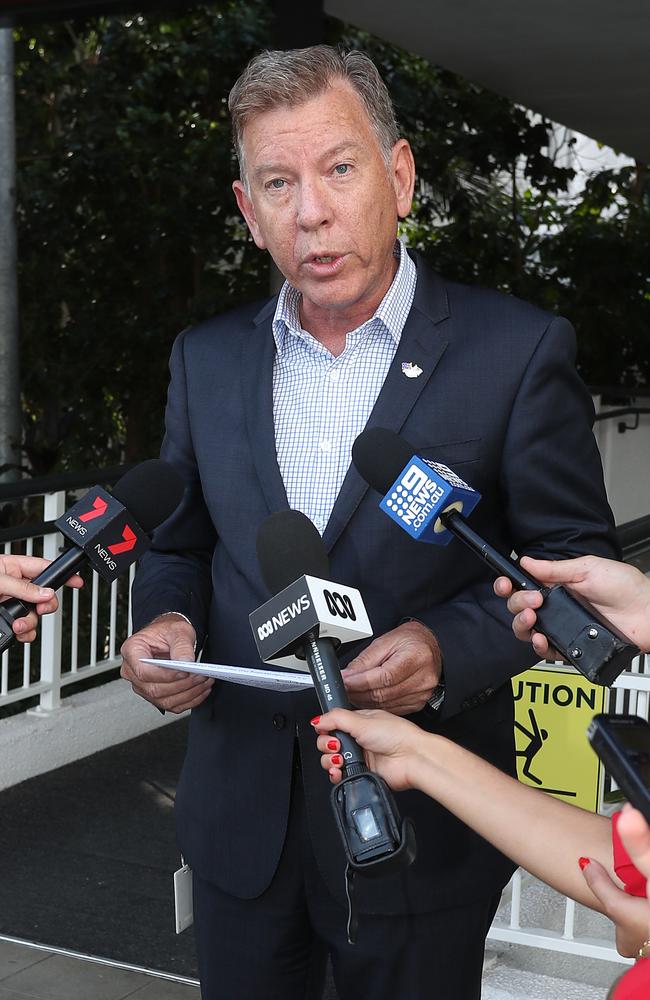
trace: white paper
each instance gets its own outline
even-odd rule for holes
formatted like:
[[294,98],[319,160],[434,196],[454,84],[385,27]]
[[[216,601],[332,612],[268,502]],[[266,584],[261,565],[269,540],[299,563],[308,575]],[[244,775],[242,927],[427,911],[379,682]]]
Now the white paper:
[[243,685],[283,692],[295,691],[313,687],[313,682],[311,676],[302,672],[294,673],[247,667],[161,659],[152,659],[142,658],[142,662],[148,663],[165,668],[200,674]]

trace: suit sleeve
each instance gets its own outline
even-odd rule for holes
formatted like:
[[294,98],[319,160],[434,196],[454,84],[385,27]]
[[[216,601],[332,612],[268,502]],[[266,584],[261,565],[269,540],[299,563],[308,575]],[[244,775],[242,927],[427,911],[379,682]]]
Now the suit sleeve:
[[165,418],[165,433],[160,456],[175,466],[185,482],[184,496],[176,511],[155,531],[151,548],[141,560],[133,585],[133,621],[136,631],[165,611],[177,611],[187,616],[196,628],[198,648],[205,642],[212,589],[211,562],[217,538],[213,523],[205,504],[192,443],[185,361],[186,331],[176,339],[170,359],[171,376]]
[[[560,318],[550,321],[526,367],[509,416],[498,473],[497,490],[503,533],[517,553],[555,559],[591,553],[611,558],[620,557],[611,511],[606,498],[600,458],[592,431],[593,407],[590,396],[575,369],[575,333],[568,322]],[[480,703],[517,673],[538,661],[531,646],[517,641],[511,631],[511,618],[504,601],[494,595],[490,581],[467,588],[450,600],[417,616],[435,632],[442,650],[446,688],[445,701],[440,713],[442,719]]]

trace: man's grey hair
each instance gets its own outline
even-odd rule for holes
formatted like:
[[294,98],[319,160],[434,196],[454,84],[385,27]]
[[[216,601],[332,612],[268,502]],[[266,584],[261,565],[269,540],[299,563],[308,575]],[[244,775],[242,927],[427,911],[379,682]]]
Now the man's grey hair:
[[248,187],[243,146],[244,129],[249,121],[259,114],[281,107],[293,108],[321,94],[339,80],[347,81],[359,97],[376,135],[387,167],[390,163],[392,149],[400,136],[393,105],[386,86],[372,60],[359,50],[342,51],[328,45],[318,45],[301,49],[263,51],[251,60],[230,91],[228,105],[232,120],[235,148],[239,163],[241,180]]

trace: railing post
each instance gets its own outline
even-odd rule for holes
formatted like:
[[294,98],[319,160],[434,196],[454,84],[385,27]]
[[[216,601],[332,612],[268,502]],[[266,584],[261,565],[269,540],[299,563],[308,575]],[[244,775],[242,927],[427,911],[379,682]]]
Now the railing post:
[[[40,622],[41,634],[41,681],[47,684],[47,689],[41,694],[39,705],[34,711],[35,714],[50,713],[61,708],[61,670],[62,648],[62,603],[55,614],[44,616]],[[65,512],[65,490],[44,495],[44,520],[49,521],[55,520]],[[52,560],[58,556],[62,540],[61,534],[57,532],[44,536],[43,553],[45,558]]]

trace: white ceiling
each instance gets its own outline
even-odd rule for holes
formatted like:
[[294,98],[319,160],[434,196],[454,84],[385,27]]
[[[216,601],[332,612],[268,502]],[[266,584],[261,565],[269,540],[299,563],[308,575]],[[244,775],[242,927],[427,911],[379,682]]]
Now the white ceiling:
[[645,163],[650,163],[650,3],[646,0],[447,0],[324,0],[325,11],[439,64]]

